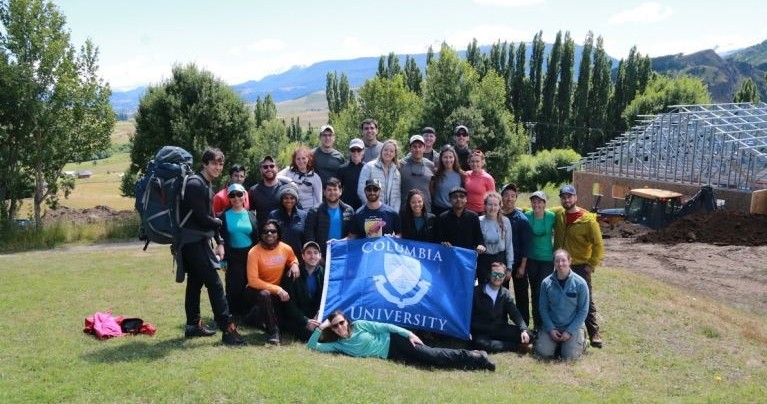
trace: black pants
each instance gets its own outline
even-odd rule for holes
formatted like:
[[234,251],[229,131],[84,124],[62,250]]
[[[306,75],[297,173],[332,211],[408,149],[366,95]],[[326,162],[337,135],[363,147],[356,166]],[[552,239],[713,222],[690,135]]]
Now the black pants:
[[446,368],[471,369],[478,369],[482,366],[480,357],[472,355],[470,351],[463,349],[437,348],[424,345],[414,345],[406,338],[398,334],[391,333],[388,359],[399,361],[410,364]]
[[521,337],[522,329],[515,325],[505,324],[489,332],[484,332],[480,333],[472,332],[472,343],[475,348],[491,352],[514,351],[518,350],[521,343]]
[[585,324],[589,337],[590,338],[599,333],[599,326],[596,320],[596,309],[593,298],[591,276],[591,271],[586,264],[581,264],[577,265],[572,265],[571,269],[585,280],[587,284],[589,293],[589,309]]
[[250,320],[258,323],[263,322],[267,332],[271,333],[279,331],[278,309],[279,309],[281,300],[276,295],[272,295],[270,291],[266,290],[260,290],[247,287],[245,292],[248,300],[256,305],[251,311],[250,317],[254,317]]
[[243,315],[247,314],[251,306],[245,295],[245,290],[247,286],[247,269],[246,267],[249,248],[244,248],[240,249],[234,248],[227,248],[226,256],[227,268],[225,276],[226,288],[226,297],[230,310],[231,314],[239,315]]
[[512,271],[511,281],[513,285],[515,304],[527,326],[528,324],[529,326],[530,312],[529,306],[530,302],[528,290],[529,283],[527,270],[522,278],[517,278],[518,265],[515,265]]
[[207,289],[209,298],[216,323],[221,330],[225,330],[231,320],[229,310],[224,291],[224,287],[214,265],[215,257],[207,239],[184,245],[182,249],[182,256],[184,268],[187,273],[187,281],[185,295],[185,308],[187,325],[196,325],[200,319],[200,295],[203,285]]
[[526,268],[530,285],[532,309],[532,313],[535,330],[541,330],[543,325],[539,310],[540,287],[544,279],[553,272],[553,261],[550,260],[546,261],[533,260],[528,258]]

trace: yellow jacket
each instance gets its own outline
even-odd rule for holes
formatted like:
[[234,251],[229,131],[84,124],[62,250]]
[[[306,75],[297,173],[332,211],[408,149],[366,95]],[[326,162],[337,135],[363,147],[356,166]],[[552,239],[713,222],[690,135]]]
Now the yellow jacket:
[[572,265],[587,264],[593,269],[600,263],[604,256],[604,248],[601,231],[595,215],[585,210],[583,215],[568,227],[566,223],[566,211],[562,206],[551,208],[555,215],[554,249],[562,248],[568,251],[572,258]]

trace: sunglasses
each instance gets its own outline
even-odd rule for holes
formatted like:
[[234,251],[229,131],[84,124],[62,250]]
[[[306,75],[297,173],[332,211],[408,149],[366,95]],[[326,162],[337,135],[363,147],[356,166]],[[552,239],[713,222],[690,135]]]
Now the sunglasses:
[[261,167],[263,169],[271,169],[275,168],[275,165],[273,164],[262,164]]
[[237,191],[230,193],[228,195],[229,198],[240,198],[244,196],[243,192]]
[[365,192],[380,192],[380,189],[378,188],[373,187],[369,187],[364,189]]
[[263,234],[277,234],[277,230],[275,229],[266,229],[261,232]]
[[460,132],[455,136],[462,137],[468,137],[469,135],[469,134],[464,132]]
[[354,153],[362,152],[363,150],[364,149],[354,148],[349,150]]
[[496,279],[501,279],[506,277],[505,273],[492,272],[490,275],[490,277]]
[[342,320],[335,323],[331,324],[331,328],[333,328],[334,329],[344,325],[347,323],[346,320]]

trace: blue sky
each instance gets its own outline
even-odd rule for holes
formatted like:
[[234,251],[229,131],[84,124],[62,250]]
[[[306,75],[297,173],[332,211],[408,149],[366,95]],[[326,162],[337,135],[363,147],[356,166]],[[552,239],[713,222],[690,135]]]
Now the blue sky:
[[544,41],[552,42],[558,30],[569,31],[577,44],[582,44],[588,30],[604,37],[606,51],[615,58],[625,57],[634,44],[643,55],[658,56],[676,53],[689,53],[704,49],[731,50],[767,41],[767,2],[751,0],[694,1],[502,0],[327,0],[323,1],[297,0],[258,1],[232,0],[135,0],[129,1],[89,0],[54,0],[66,17],[73,43],[80,45],[89,37],[100,49],[100,74],[118,91],[161,81],[168,77],[172,64],[194,62],[230,84],[259,79],[267,75],[284,71],[295,65],[309,65],[315,62],[387,54],[391,51],[402,54],[424,53],[431,44],[437,51],[443,40],[460,51],[475,37],[483,45],[499,40],[529,42],[537,31],[542,30]]

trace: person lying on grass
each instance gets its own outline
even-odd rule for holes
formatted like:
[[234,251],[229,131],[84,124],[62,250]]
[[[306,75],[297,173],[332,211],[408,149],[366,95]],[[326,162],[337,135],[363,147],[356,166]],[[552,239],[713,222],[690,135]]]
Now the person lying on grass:
[[375,357],[393,360],[415,365],[472,370],[486,369],[495,372],[495,365],[488,357],[487,352],[474,350],[439,348],[427,346],[413,333],[403,328],[390,324],[361,320],[351,322],[342,311],[338,310],[330,314],[328,318],[321,323],[313,319],[318,325],[314,330],[307,344],[308,348],[324,352],[336,352],[355,357]]

